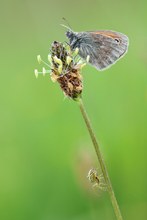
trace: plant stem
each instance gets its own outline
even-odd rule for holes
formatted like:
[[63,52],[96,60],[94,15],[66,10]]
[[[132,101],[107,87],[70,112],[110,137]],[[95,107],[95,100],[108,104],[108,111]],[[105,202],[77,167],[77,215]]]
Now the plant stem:
[[101,169],[106,183],[108,192],[110,197],[111,201],[116,217],[117,220],[123,220],[119,207],[119,206],[116,199],[112,186],[108,173],[106,166],[101,153],[99,145],[96,139],[96,137],[92,128],[91,123],[85,109],[82,99],[79,99],[78,101],[81,112],[85,122],[90,135],[91,139],[93,143],[98,160],[100,164]]

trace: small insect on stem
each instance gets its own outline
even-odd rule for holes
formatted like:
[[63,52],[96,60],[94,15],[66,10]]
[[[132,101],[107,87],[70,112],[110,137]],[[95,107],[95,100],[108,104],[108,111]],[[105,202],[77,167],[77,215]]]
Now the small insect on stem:
[[91,182],[93,187],[97,187],[99,189],[103,191],[107,191],[107,186],[104,182],[104,178],[102,174],[98,174],[97,170],[94,168],[90,169],[87,176],[88,180],[89,178],[90,184]]

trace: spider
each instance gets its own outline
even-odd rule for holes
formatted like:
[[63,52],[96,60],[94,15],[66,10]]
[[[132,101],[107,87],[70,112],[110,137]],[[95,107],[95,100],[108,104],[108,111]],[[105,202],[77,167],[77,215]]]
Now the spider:
[[93,168],[89,170],[87,177],[92,184],[93,187],[98,187],[100,190],[105,191],[107,190],[107,187],[105,183],[104,184],[104,179],[103,174],[100,174],[100,176],[95,168]]

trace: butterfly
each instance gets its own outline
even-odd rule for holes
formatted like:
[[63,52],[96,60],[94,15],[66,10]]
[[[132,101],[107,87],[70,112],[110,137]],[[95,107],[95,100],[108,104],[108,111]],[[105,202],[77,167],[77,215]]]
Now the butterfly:
[[66,35],[69,40],[69,43],[72,50],[75,50],[77,47],[79,50],[79,56],[85,60],[86,60],[88,56],[88,62],[98,70],[103,70],[109,67],[125,55],[128,49],[129,41],[128,37],[124,34],[115,31],[107,30],[90,31],[82,32],[75,32],[68,28]]

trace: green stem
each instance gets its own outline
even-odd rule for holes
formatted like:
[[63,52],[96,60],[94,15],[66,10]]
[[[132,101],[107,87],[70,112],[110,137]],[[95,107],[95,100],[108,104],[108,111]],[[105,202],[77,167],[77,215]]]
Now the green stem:
[[99,145],[97,141],[93,130],[88,116],[85,109],[82,99],[79,99],[78,101],[81,112],[85,122],[90,135],[92,141],[95,149],[98,160],[100,164],[101,169],[106,183],[108,192],[110,197],[113,208],[116,216],[117,220],[123,220],[118,204],[114,193],[110,179],[108,173],[106,166],[101,153]]

